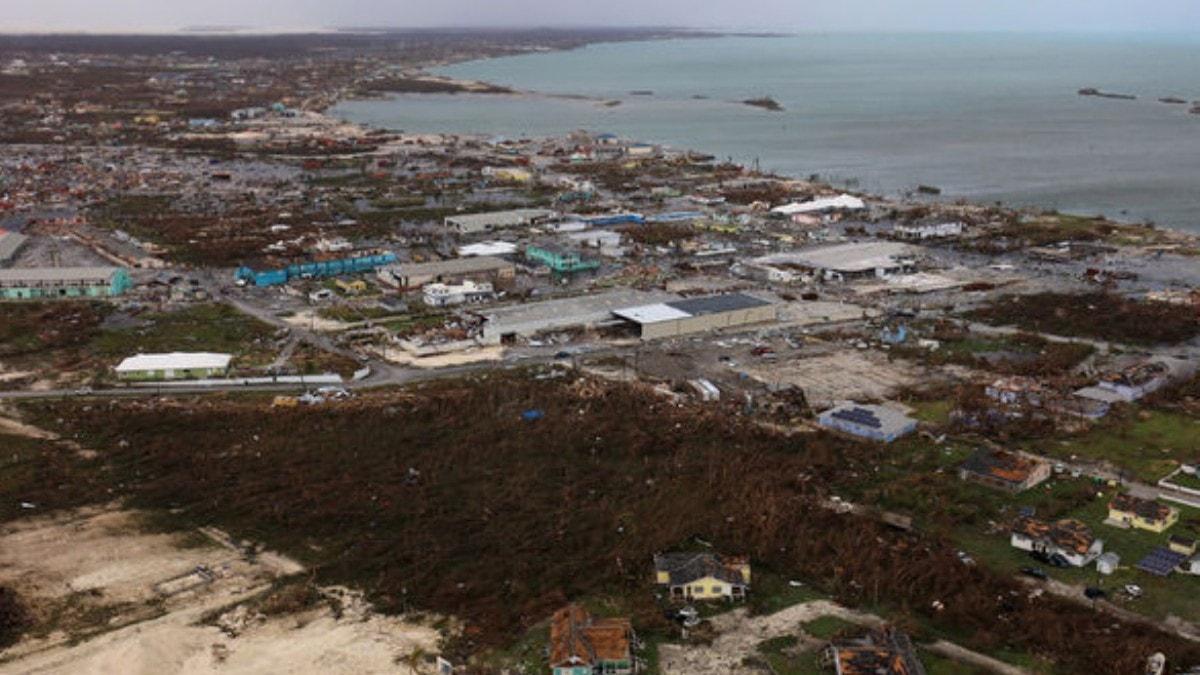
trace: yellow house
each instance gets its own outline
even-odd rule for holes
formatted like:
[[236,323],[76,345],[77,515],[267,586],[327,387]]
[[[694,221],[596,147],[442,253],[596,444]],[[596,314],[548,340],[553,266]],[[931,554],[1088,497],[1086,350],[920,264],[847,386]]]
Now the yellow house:
[[741,557],[724,557],[709,553],[669,553],[654,556],[656,584],[667,588],[671,599],[688,601],[725,599],[732,600],[745,598],[750,586],[751,574],[749,560]]
[[336,279],[335,282],[336,286],[344,292],[351,295],[362,293],[367,290],[367,285],[365,281],[358,279],[348,281],[340,279]]
[[1158,503],[1154,500],[1144,499],[1127,494],[1118,494],[1108,503],[1109,513],[1107,522],[1124,527],[1132,527],[1146,530],[1157,533],[1162,533],[1176,523],[1179,517],[1179,509]]

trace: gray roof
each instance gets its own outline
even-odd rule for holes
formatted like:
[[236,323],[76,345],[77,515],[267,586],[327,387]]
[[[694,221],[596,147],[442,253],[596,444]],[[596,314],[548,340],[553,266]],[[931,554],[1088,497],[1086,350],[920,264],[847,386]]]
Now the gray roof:
[[555,215],[554,211],[546,209],[532,208],[491,212],[455,215],[446,217],[446,222],[453,225],[473,227],[479,227],[496,226],[500,227],[520,225],[541,218],[545,218]]
[[729,583],[745,585],[745,581],[740,571],[726,564],[714,553],[670,553],[655,555],[654,560],[656,571],[668,572],[671,585],[684,585],[710,576]]
[[400,276],[435,276],[445,274],[457,274],[477,272],[483,272],[513,267],[513,263],[499,258],[488,256],[473,256],[433,262],[421,263],[402,263],[386,268]]
[[819,269],[827,269],[842,272],[862,272],[881,267],[885,268],[897,266],[899,259],[910,257],[920,250],[912,245],[894,242],[882,241],[878,242],[854,242],[773,254],[754,259],[756,263],[772,265],[785,264],[792,264]]
[[0,230],[0,262],[7,261],[14,257],[20,247],[27,241],[28,237],[22,234]]
[[45,267],[41,268],[16,268],[0,270],[0,284],[10,285],[23,283],[96,282],[107,283],[120,268],[114,267]]

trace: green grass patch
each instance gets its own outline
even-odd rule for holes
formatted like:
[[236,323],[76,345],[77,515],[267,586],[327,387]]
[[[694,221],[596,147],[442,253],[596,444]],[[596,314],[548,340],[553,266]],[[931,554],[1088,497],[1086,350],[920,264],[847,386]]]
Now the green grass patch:
[[1074,456],[1097,460],[1104,460],[1129,472],[1135,478],[1152,484],[1175,469],[1180,462],[1194,459],[1197,451],[1197,441],[1200,437],[1200,420],[1185,413],[1157,410],[1142,410],[1123,414],[1117,410],[1086,433],[1063,440],[1043,442],[1027,446],[1033,452],[1066,458]]
[[242,367],[266,365],[275,353],[271,341],[274,331],[272,327],[223,304],[200,304],[174,311],[138,316],[141,325],[133,328],[103,330],[90,345],[101,356],[116,359],[140,353],[153,353],[179,351],[207,351],[235,354],[235,364]]
[[762,615],[771,614],[794,605],[828,598],[806,582],[799,586],[791,585],[791,580],[773,572],[758,567],[754,569],[753,588],[747,601],[751,615]]
[[805,633],[820,640],[830,640],[841,635],[852,633],[862,629],[859,625],[834,616],[823,616],[802,624],[802,628]]

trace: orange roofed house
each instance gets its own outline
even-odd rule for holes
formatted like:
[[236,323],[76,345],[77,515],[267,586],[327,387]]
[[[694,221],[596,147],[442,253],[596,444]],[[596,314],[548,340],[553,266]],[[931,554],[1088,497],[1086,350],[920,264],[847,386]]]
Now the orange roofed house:
[[1022,517],[1015,522],[1011,531],[1011,545],[1022,550],[1040,553],[1051,556],[1060,556],[1075,567],[1083,567],[1095,560],[1103,551],[1103,541],[1096,538],[1086,524],[1074,519],[1065,519],[1050,523],[1028,517]]
[[549,658],[552,675],[600,675],[615,674],[619,675],[635,673],[636,667],[632,652],[633,633],[630,621],[624,618],[594,618],[583,608],[573,604],[561,609],[552,616],[550,631]]
[[832,642],[823,654],[825,664],[832,667],[836,675],[926,675],[926,671],[916,655],[915,650],[908,636],[891,628],[884,628],[872,631],[860,638],[849,640],[840,640]]

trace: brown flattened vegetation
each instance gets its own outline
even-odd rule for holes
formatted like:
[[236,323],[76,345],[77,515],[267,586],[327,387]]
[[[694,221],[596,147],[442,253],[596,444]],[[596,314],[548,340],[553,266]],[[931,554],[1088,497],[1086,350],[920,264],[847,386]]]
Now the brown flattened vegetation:
[[1099,292],[1075,295],[1049,292],[1031,295],[1006,296],[969,314],[970,318],[996,325],[1015,325],[1025,330],[1064,336],[1091,338],[1139,345],[1174,344],[1188,340],[1200,333],[1200,318],[1169,304],[1150,301],[1138,301],[1116,295]]
[[105,306],[99,303],[79,302],[62,302],[16,303],[2,305],[0,312],[0,358],[27,356],[81,347],[96,335],[107,311]]
[[[503,645],[571,599],[614,590],[642,600],[634,622],[655,625],[647,568],[652,555],[698,535],[726,551],[748,552],[757,562],[813,580],[844,603],[894,604],[983,649],[1004,647],[1051,656],[1069,672],[1131,673],[1148,653],[1162,649],[1176,662],[1200,659],[1200,648],[1144,626],[1122,624],[1063,600],[1029,597],[1013,579],[959,563],[943,541],[895,532],[864,518],[836,514],[813,505],[828,485],[878,465],[883,449],[847,443],[820,434],[784,438],[727,416],[677,407],[640,388],[583,381],[570,384],[494,374],[486,378],[433,384],[415,391],[367,397],[335,406],[267,412],[259,402],[209,400],[197,404],[116,402],[88,409],[72,403],[43,404],[38,410],[44,419],[62,419],[85,440],[107,450],[114,476],[136,505],[176,509],[184,524],[215,524],[305,558],[316,568],[318,581],[360,585],[387,611],[417,606],[468,618],[474,645]],[[520,413],[535,407],[545,414],[538,422],[524,422]],[[935,599],[947,604],[941,613],[929,609]]]
[[0,650],[15,643],[29,626],[30,619],[27,610],[15,590],[6,586],[0,586]]
[[653,246],[663,246],[693,238],[696,233],[691,227],[682,225],[675,225],[664,223],[651,223],[643,225],[639,225],[622,229],[622,233],[631,240],[642,245]]

